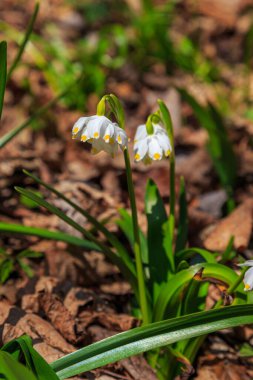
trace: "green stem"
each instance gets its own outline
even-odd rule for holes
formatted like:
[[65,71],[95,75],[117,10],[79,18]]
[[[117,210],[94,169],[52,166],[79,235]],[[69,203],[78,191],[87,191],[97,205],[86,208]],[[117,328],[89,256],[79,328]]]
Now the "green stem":
[[147,298],[146,287],[143,267],[141,251],[140,238],[138,220],[137,210],[136,203],[134,188],[132,177],[132,172],[130,162],[128,149],[125,149],[124,154],[125,163],[128,188],[130,203],[131,207],[133,224],[134,240],[135,240],[134,247],[134,251],[136,264],[136,268],[138,281],[139,296],[141,312],[142,312],[143,324],[149,324],[149,312]]
[[[173,150],[170,160],[170,208],[169,223],[169,227],[171,242],[171,252],[173,252],[173,246],[175,223],[175,159],[174,152]],[[175,262],[174,265],[174,269],[172,270],[175,270]],[[173,148],[174,150],[174,145]]]

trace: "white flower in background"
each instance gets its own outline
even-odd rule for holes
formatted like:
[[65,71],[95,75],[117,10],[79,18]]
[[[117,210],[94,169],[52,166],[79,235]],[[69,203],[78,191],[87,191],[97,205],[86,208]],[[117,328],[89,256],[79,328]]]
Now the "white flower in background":
[[135,156],[134,157],[136,162],[143,161],[148,164],[152,160],[156,160],[154,161],[160,160],[169,156],[172,150],[171,144],[167,133],[164,128],[157,124],[153,124],[153,133],[148,135],[147,129],[145,124],[138,126],[136,133],[134,141],[134,152]]
[[127,147],[128,139],[126,133],[123,129],[119,127],[117,123],[114,123],[106,117],[102,116],[95,115],[88,117],[81,117],[74,125],[72,129],[72,138],[79,138],[83,142],[87,142],[91,144],[92,148],[91,153],[96,154],[101,151],[105,151],[113,156],[117,152],[118,146],[123,150]]
[[244,281],[244,290],[247,291],[252,290],[253,286],[253,260],[248,260],[243,263],[244,264],[239,264],[239,266],[246,266],[251,267],[251,268],[247,270],[244,276],[243,283]]

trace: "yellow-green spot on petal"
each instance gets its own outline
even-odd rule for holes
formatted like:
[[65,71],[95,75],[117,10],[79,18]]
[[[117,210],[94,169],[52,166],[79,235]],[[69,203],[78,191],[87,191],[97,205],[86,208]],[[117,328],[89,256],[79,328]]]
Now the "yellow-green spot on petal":
[[94,138],[98,138],[99,137],[99,133],[97,132],[96,131],[93,135]]
[[154,161],[155,160],[159,160],[161,157],[162,156],[158,153],[155,153],[153,156]]
[[121,145],[122,141],[121,136],[118,136],[117,139],[118,143],[120,143]]
[[135,154],[135,160],[139,160],[140,158],[140,154],[136,153],[138,154]]
[[166,157],[168,157],[171,153],[170,149],[169,151],[168,149],[165,154]]
[[73,129],[73,133],[76,134],[78,133],[79,129],[80,128],[76,127]]
[[250,285],[249,284],[245,284],[244,290],[245,289],[246,290],[250,290]]
[[109,142],[110,140],[110,135],[108,134],[104,136],[104,138],[105,142]]
[[81,141],[84,142],[87,140],[87,136],[86,135],[82,135],[81,137]]

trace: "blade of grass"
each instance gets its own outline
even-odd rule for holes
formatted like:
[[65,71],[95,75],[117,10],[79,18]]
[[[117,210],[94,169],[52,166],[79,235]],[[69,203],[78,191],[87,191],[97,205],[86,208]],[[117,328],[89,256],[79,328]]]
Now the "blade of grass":
[[117,265],[124,275],[129,281],[133,288],[136,292],[136,277],[120,257],[109,248],[101,242],[91,233],[87,231],[72,219],[67,216],[59,209],[55,206],[46,201],[31,191],[24,189],[20,187],[14,187],[18,192],[23,195],[35,202],[57,216],[75,229],[80,232],[88,239],[100,247],[103,253],[116,265]]
[[8,132],[3,136],[0,139],[0,149],[2,148],[10,141],[16,136],[24,129],[30,125],[37,118],[41,116],[51,107],[55,104],[68,93],[69,89],[69,88],[63,92],[50,101],[45,105],[40,108],[39,109],[39,110],[32,115],[24,122],[19,126],[14,128]]
[[7,77],[7,81],[9,80],[12,74],[16,68],[21,58],[27,43],[28,43],[29,39],[33,29],[33,27],[37,17],[39,9],[39,4],[38,1],[35,5],[34,11],[30,20],[25,34],[22,42],[20,46],[16,56],[8,72]]
[[92,216],[85,210],[80,207],[75,203],[70,200],[66,197],[60,192],[50,185],[46,183],[36,176],[29,172],[25,170],[22,171],[31,178],[37,183],[43,186],[47,189],[66,202],[78,212],[82,215],[99,231],[103,233],[108,240],[115,248],[124,261],[128,266],[134,273],[135,269],[132,260],[124,246],[121,243],[114,234],[111,233],[105,226]]
[[2,351],[0,351],[0,378],[8,380],[18,380],[22,379],[31,380],[36,380],[36,376],[24,366],[14,359],[9,353]]
[[253,305],[241,305],[239,306],[231,306],[221,309],[205,311],[185,316],[151,324],[118,334],[114,336],[88,346],[57,360],[51,364],[52,367],[61,380],[117,361],[156,348],[165,346],[181,340],[199,336],[219,330],[240,325],[249,324],[253,322]]
[[27,226],[24,226],[16,224],[12,224],[0,222],[0,233],[8,233],[22,235],[30,235],[44,238],[50,240],[61,241],[90,250],[94,250],[101,251],[101,249],[94,243],[87,240],[83,239],[64,233],[57,231],[52,231],[45,229]]
[[7,45],[6,41],[2,41],[0,44],[0,119],[1,121],[1,117],[4,99],[5,89],[6,85],[7,67]]

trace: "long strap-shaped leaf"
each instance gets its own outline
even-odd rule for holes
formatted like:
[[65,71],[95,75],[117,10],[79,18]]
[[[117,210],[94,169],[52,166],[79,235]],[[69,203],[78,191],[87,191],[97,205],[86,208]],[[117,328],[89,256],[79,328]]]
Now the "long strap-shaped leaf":
[[50,191],[66,202],[78,212],[82,215],[86,217],[89,222],[99,231],[103,233],[110,243],[113,245],[129,268],[131,268],[132,272],[135,273],[135,268],[133,263],[128,253],[125,248],[117,238],[114,234],[113,234],[101,223],[95,218],[91,215],[85,210],[78,206],[77,204],[70,200],[63,194],[50,185],[28,171],[24,170],[22,171],[34,180],[34,181],[43,186]]
[[[215,279],[223,282],[230,286],[234,284],[238,280],[238,275],[230,268],[226,266],[221,264],[207,263],[201,263],[179,272],[170,280],[167,283],[162,289],[156,303],[154,310],[154,320],[157,321],[162,320],[166,318],[166,310],[169,309],[171,299],[177,290],[184,285],[185,285],[197,274],[198,270],[203,269],[201,276],[201,280],[202,279],[207,281],[211,279]],[[236,295],[234,303],[243,303],[247,301],[247,297],[243,291],[243,287],[241,283],[237,288]]]
[[128,279],[137,295],[138,295],[136,278],[131,271],[123,261],[120,256],[115,253],[109,248],[98,240],[93,234],[83,228],[77,223],[66,215],[59,209],[55,206],[46,201],[33,192],[19,187],[14,187],[17,191],[26,197],[30,199],[39,205],[45,208],[57,216],[75,229],[83,234],[86,238],[90,240],[101,248],[101,249],[114,264],[118,266],[121,271],[124,275],[126,279]]
[[16,68],[21,58],[27,43],[28,42],[33,29],[33,27],[37,17],[39,9],[39,4],[38,1],[35,5],[34,11],[31,18],[29,23],[25,34],[22,42],[20,46],[17,54],[10,68],[7,77],[7,81],[10,78],[13,72]]
[[[49,365],[37,351],[33,347],[31,338],[25,335],[9,342],[2,347],[0,351],[0,355],[2,352],[6,352],[10,354],[18,361],[22,360],[27,368],[33,373],[37,380],[60,380],[55,373]],[[10,377],[10,380],[26,379],[25,373],[21,376],[17,376],[17,378]]]
[[231,306],[221,309],[206,311],[164,321],[137,328],[114,336],[88,346],[64,357],[52,363],[52,367],[60,379],[64,379],[105,365],[152,349],[165,346],[181,340],[199,336],[219,330],[236,326],[253,323],[253,305],[242,305],[238,306]]
[[51,240],[61,241],[90,250],[94,250],[101,251],[101,249],[94,243],[87,240],[83,239],[64,233],[57,231],[52,231],[45,229],[27,226],[17,225],[19,224],[13,224],[0,222],[0,233],[6,232],[7,233],[13,233],[17,234],[26,235],[36,236]]

